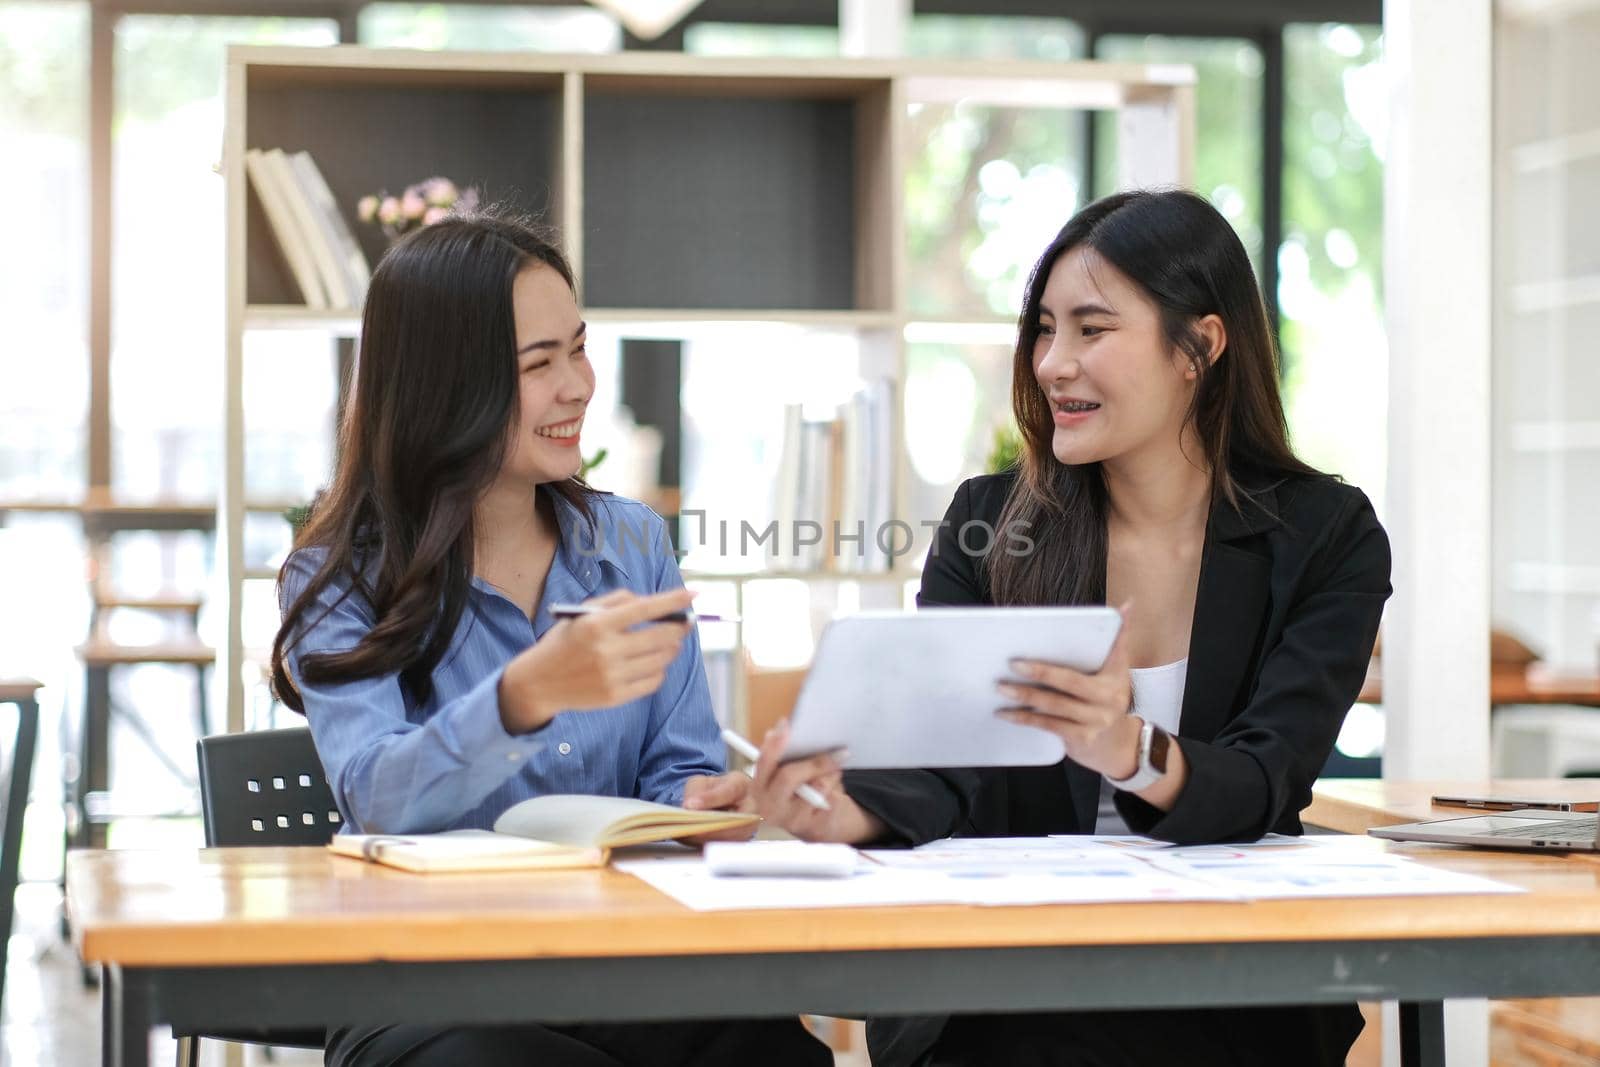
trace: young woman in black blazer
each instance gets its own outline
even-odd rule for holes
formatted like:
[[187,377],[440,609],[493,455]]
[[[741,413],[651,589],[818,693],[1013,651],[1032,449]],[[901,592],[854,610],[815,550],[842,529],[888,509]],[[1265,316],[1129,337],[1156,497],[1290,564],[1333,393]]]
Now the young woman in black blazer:
[[[803,838],[912,845],[950,835],[1017,836],[1130,830],[1180,844],[1254,840],[1269,832],[1297,834],[1311,787],[1359,690],[1391,584],[1388,540],[1363,492],[1298,461],[1288,445],[1274,346],[1248,257],[1229,224],[1201,196],[1176,191],[1120,193],[1085,207],[1058,235],[1035,266],[1021,316],[1013,379],[1013,408],[1024,445],[1018,469],[968,480],[958,489],[924,567],[920,605],[1118,604],[1126,622],[1109,662],[1093,675],[1038,663],[1017,665],[1030,684],[999,687],[996,715],[1059,734],[1069,757],[1056,767],[844,773],[827,756],[778,765],[786,733],[780,726],[764,743],[757,801],[765,815]],[[1193,1011],[1140,1011],[875,1020],[868,1028],[875,1064],[1244,1064],[1339,1065],[1362,1025],[1354,1006]],[[793,788],[809,780],[834,801],[826,814],[794,801]]]

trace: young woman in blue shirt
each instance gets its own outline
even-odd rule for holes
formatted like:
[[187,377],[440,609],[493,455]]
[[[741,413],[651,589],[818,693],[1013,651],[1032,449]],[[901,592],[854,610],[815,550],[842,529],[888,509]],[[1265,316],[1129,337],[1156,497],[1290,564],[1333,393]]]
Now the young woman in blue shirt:
[[[727,773],[696,636],[690,625],[656,620],[690,606],[661,519],[642,504],[591,490],[579,479],[581,428],[594,385],[572,271],[557,248],[517,219],[484,215],[438,222],[401,241],[378,264],[367,294],[353,388],[341,428],[338,467],[279,576],[283,619],[271,658],[274,687],[286,704],[305,713],[348,832],[401,833],[489,827],[502,811],[526,797],[557,793],[616,795],[709,809],[745,804],[750,780]],[[792,1019],[579,1026],[430,1027],[405,1024],[330,1029],[325,1058],[330,1067],[481,1065],[825,1064],[828,1051]],[[552,620],[551,605],[586,601],[601,609],[578,620]]]

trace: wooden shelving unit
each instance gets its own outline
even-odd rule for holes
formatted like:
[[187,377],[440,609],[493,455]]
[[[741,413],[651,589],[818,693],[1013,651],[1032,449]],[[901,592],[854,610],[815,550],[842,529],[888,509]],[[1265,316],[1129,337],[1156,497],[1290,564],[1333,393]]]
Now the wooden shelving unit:
[[1600,652],[1600,541],[1595,535],[1600,464],[1600,422],[1595,414],[1600,382],[1594,339],[1600,329],[1600,105],[1600,70],[1592,61],[1600,44],[1600,4],[1520,0],[1497,11],[1495,105],[1495,157],[1493,416],[1493,604],[1496,623],[1516,628],[1558,669],[1592,669]]
[[[907,311],[904,190],[908,107],[959,100],[1004,107],[1115,110],[1119,116],[1119,164],[1123,186],[1189,184],[1193,136],[1193,74],[1189,68],[1140,64],[723,59],[657,54],[594,56],[235,47],[228,57],[226,138],[228,323],[224,482],[220,527],[228,622],[221,658],[230,730],[243,723],[241,585],[261,572],[243,560],[246,399],[242,393],[244,337],[248,331],[301,329],[348,339],[360,332],[358,314],[304,309],[244,175],[243,158],[248,148],[305,149],[316,159],[340,205],[394,182],[440,173],[555,223],[578,272],[586,318],[619,325],[760,323],[843,331],[857,336],[863,376],[905,383],[905,333],[940,329]],[[895,449],[896,513],[903,515],[908,462],[902,442]],[[373,263],[383,250],[375,234],[361,236]],[[836,574],[828,580],[877,581],[899,576]],[[991,339],[1006,327],[999,319],[979,324]],[[756,576],[701,575],[707,580],[748,580]]]

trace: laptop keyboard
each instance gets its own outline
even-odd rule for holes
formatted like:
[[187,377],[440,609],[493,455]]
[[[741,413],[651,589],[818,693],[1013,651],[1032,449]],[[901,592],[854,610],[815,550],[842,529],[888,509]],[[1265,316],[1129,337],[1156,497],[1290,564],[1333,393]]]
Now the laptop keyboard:
[[1587,837],[1592,838],[1596,835],[1597,819],[1589,818],[1538,823],[1530,821],[1523,825],[1482,832],[1482,836],[1497,836],[1537,838],[1558,837],[1564,840],[1569,840]]

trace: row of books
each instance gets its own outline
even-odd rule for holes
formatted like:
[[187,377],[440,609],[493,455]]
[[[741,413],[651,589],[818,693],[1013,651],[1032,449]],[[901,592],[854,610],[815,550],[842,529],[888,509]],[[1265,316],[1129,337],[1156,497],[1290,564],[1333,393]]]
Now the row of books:
[[782,570],[817,570],[860,573],[890,571],[896,554],[905,555],[910,533],[894,527],[894,383],[885,378],[869,383],[828,419],[806,419],[799,404],[787,405],[774,509],[779,535],[768,551],[770,565]]
[[311,156],[306,151],[288,152],[277,148],[247,150],[245,164],[249,180],[255,189],[279,246],[308,308],[343,310],[360,308],[371,273],[367,259],[345,219],[327,183]]

